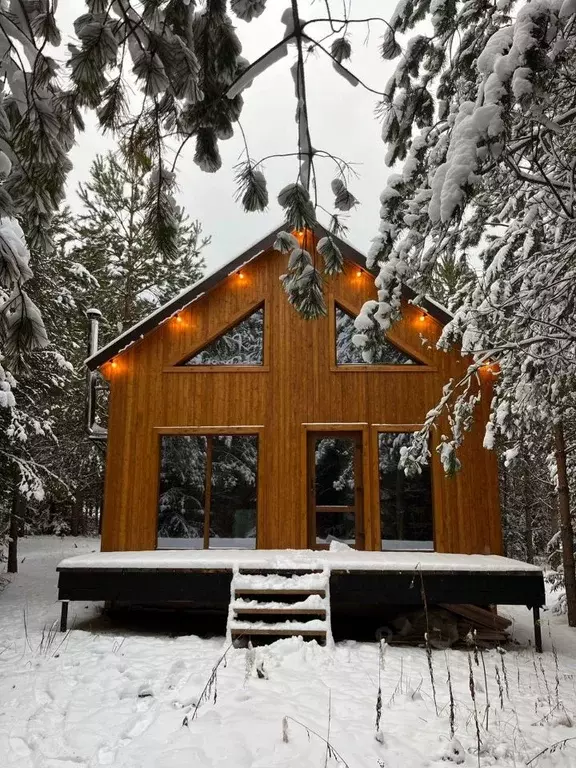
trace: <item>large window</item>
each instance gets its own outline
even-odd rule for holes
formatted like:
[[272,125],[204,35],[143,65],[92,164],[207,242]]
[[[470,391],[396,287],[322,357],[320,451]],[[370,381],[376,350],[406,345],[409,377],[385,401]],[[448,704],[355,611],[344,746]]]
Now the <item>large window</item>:
[[382,545],[383,550],[413,549],[418,550],[433,550],[433,512],[430,470],[429,465],[422,467],[422,472],[414,477],[407,477],[399,465],[401,447],[408,445],[413,436],[411,432],[380,432],[378,436],[379,492]]
[[335,309],[336,337],[336,365],[419,365],[419,362],[400,349],[382,334],[381,338],[369,362],[363,359],[361,348],[354,344],[353,337],[356,332],[354,325],[354,316],[336,304]]
[[158,518],[158,548],[256,548],[256,516],[258,440],[256,435],[220,435],[162,435],[161,441],[160,484]]
[[264,307],[260,306],[252,313],[214,339],[204,347],[181,364],[188,366],[227,366],[238,365],[261,366],[264,362]]

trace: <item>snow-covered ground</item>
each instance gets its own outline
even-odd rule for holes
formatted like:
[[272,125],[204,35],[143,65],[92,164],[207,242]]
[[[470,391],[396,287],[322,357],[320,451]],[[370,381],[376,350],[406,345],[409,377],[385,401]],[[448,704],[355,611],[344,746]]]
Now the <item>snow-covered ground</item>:
[[[543,749],[563,740],[576,739],[576,630],[567,629],[562,618],[544,614],[543,636],[547,651],[540,657],[525,645],[501,654],[496,651],[484,653],[476,666],[473,655],[458,651],[432,653],[436,705],[426,653],[418,648],[387,648],[381,661],[378,644],[341,643],[331,650],[293,638],[251,651],[230,649],[217,669],[214,685],[206,687],[226,648],[223,638],[205,640],[194,636],[169,637],[159,625],[157,633],[138,634],[108,626],[98,619],[98,607],[72,603],[70,617],[77,628],[64,635],[53,631],[58,618],[55,565],[64,557],[99,549],[97,540],[36,537],[20,542],[20,572],[0,595],[0,768],[289,768],[327,768],[339,765],[353,768],[414,768],[449,765],[514,767],[527,764]],[[529,763],[543,768],[576,766],[576,741],[567,743]],[[516,640],[525,644],[532,634],[529,612],[517,608],[503,611],[514,617]],[[453,691],[455,739],[450,739],[450,692],[448,670]],[[379,681],[381,690],[381,714],[378,734],[375,727]],[[470,667],[474,678],[475,701],[470,693]],[[550,647],[557,649],[557,665]]]

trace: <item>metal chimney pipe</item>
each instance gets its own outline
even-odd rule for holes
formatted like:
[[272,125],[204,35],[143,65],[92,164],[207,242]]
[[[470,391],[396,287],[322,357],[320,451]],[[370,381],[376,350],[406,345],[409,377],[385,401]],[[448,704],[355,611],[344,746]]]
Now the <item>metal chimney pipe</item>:
[[[89,435],[93,434],[94,428],[96,404],[96,389],[97,373],[86,368],[86,427]],[[102,317],[102,313],[97,309],[91,307],[86,313],[89,320],[89,330],[87,350],[89,358],[97,352],[98,345],[99,322]]]
[[86,313],[90,323],[89,331],[88,352],[88,356],[94,355],[98,349],[99,322],[102,317],[102,313],[97,309],[91,307]]

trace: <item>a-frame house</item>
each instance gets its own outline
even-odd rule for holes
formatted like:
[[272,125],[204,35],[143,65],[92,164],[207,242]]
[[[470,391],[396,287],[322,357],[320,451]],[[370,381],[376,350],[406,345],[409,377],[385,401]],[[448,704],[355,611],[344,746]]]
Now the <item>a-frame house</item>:
[[[286,269],[286,257],[273,250],[275,231],[247,251],[201,281],[92,356],[86,363],[92,370],[99,368],[110,384],[109,423],[102,548],[106,550],[150,550],[159,547],[159,497],[168,498],[170,489],[161,485],[162,451],[170,453],[170,442],[182,442],[181,436],[255,436],[257,459],[253,531],[244,545],[260,548],[306,548],[316,546],[315,533],[331,530],[328,515],[334,515],[346,537],[359,549],[414,548],[409,539],[421,542],[421,548],[442,552],[501,554],[502,544],[495,454],[481,448],[489,395],[484,396],[478,415],[478,427],[467,436],[462,453],[462,471],[455,477],[446,477],[436,456],[416,487],[405,489],[406,502],[396,498],[390,486],[395,473],[389,465],[399,451],[389,448],[421,425],[428,411],[437,404],[446,381],[463,376],[468,363],[455,352],[445,353],[434,348],[447,313],[430,301],[421,308],[410,304],[411,293],[406,289],[403,318],[388,335],[380,358],[367,365],[352,342],[352,320],[366,300],[375,297],[374,281],[360,253],[340,241],[346,259],[344,271],[326,281],[327,318],[311,321],[303,319],[289,304],[279,279]],[[312,491],[318,440],[333,435],[354,443],[353,455],[345,441],[340,445],[354,463],[355,489],[317,506]],[[393,521],[398,503],[408,504],[403,511],[405,533]],[[481,372],[482,386],[490,388],[492,373]],[[321,511],[326,506],[349,508],[348,513]],[[410,497],[419,508],[413,512],[420,518],[411,523]],[[204,546],[198,541],[171,542],[183,546]],[[232,527],[222,539],[235,539]],[[198,467],[205,480],[210,468]],[[387,449],[391,458],[379,455]]]
[[[345,271],[326,280],[327,317],[314,321],[303,319],[288,302],[280,280],[286,269],[286,257],[272,248],[279,228],[214,273],[206,277],[88,358],[88,369],[101,372],[110,385],[102,553],[154,553],[165,564],[181,550],[223,550],[306,550],[327,548],[335,540],[360,550],[417,552],[421,559],[440,553],[502,555],[502,542],[496,457],[481,446],[494,373],[481,370],[478,385],[486,391],[461,452],[462,471],[447,478],[434,451],[430,466],[414,479],[398,471],[399,451],[439,400],[445,382],[463,376],[469,363],[455,350],[443,353],[434,346],[449,315],[432,300],[414,306],[410,289],[404,288],[402,318],[389,332],[371,363],[366,363],[351,339],[353,320],[365,301],[377,297],[373,278],[362,255],[344,241],[337,242],[345,258]],[[537,604],[541,592],[519,595],[522,603]],[[480,602],[471,590],[451,602]],[[499,602],[483,592],[482,603]]]

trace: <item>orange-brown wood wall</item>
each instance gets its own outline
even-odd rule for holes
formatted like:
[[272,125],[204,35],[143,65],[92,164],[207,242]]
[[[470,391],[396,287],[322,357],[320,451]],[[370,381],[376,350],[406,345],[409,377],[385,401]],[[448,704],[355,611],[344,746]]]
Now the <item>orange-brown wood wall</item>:
[[[305,425],[358,424],[364,435],[365,478],[364,519],[366,549],[380,549],[375,425],[414,425],[422,422],[428,410],[437,404],[444,383],[467,369],[457,352],[443,353],[433,347],[441,329],[436,320],[407,304],[402,319],[390,334],[400,345],[419,350],[431,364],[424,371],[407,365],[398,370],[337,370],[334,365],[333,315],[316,321],[304,321],[289,304],[278,278],[286,269],[286,257],[268,250],[242,268],[242,278],[234,273],[181,312],[179,319],[171,318],[102,368],[111,385],[102,550],[148,550],[156,547],[160,433],[182,428],[225,427],[259,426],[259,475],[257,544],[259,548],[305,548],[307,544]],[[501,553],[502,546],[496,458],[481,446],[489,402],[490,372],[480,376],[487,390],[476,415],[477,426],[467,436],[460,454],[463,468],[455,477],[445,477],[436,454],[432,460],[436,552]],[[265,365],[249,370],[174,368],[177,363],[262,300],[265,304]],[[347,262],[345,272],[328,280],[326,290],[330,308],[335,300],[357,313],[365,300],[376,296],[372,276]],[[419,334],[425,334],[433,344],[423,348]]]

